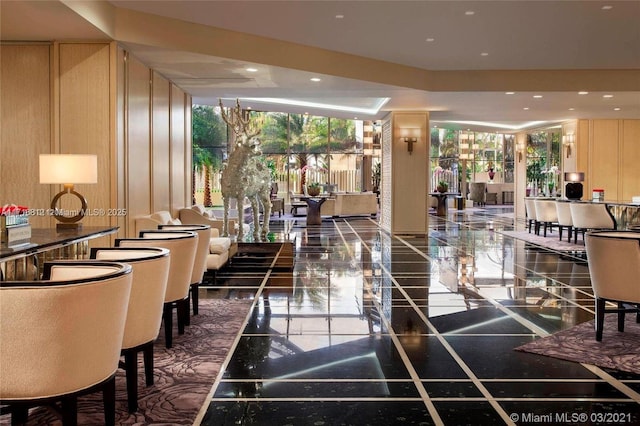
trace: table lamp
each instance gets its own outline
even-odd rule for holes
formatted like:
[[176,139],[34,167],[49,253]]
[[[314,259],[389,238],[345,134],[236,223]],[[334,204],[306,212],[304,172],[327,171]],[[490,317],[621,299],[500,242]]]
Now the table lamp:
[[[82,225],[80,221],[84,216],[87,209],[87,203],[85,197],[74,190],[74,184],[92,184],[97,183],[97,155],[64,154],[42,154],[39,158],[39,172],[41,184],[64,184],[64,189],[56,195],[51,202],[51,210],[54,216],[58,221],[56,229],[81,229]],[[64,215],[64,211],[58,209],[57,204],[59,199],[66,194],[70,194],[80,199],[81,209],[71,216]]]
[[565,195],[567,199],[572,200],[580,200],[583,195],[583,190],[584,172],[565,172],[564,179],[566,183],[565,188]]

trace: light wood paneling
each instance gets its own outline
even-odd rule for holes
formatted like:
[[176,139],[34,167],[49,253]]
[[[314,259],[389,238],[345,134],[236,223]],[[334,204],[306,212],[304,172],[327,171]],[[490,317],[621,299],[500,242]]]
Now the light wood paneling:
[[621,151],[620,166],[621,183],[620,200],[626,201],[630,201],[633,196],[640,196],[640,172],[639,168],[640,162],[640,120],[623,120],[622,125]]
[[[59,47],[59,129],[60,153],[81,154],[95,154],[98,158],[98,184],[78,184],[75,189],[86,197],[90,213],[83,219],[83,224],[91,226],[105,226],[111,224],[108,215],[111,206],[110,191],[111,187],[110,166],[110,44],[98,43],[85,44],[61,43]],[[67,199],[64,205],[69,206]]]
[[114,86],[116,107],[114,129],[115,127],[115,151],[112,158],[115,163],[112,167],[115,171],[117,177],[116,182],[115,207],[125,214],[116,216],[116,223],[120,228],[116,237],[126,237],[128,227],[127,214],[127,184],[126,159],[125,132],[126,126],[125,107],[126,95],[125,74],[126,70],[125,57],[125,51],[119,47],[116,50],[115,65],[115,79]]
[[619,134],[618,130],[619,126],[618,120],[593,120],[591,123],[591,133],[589,159],[590,159],[590,176],[589,187],[585,187],[585,197],[590,198],[591,192],[594,188],[600,188],[605,190],[605,199],[617,200],[618,196],[618,170],[619,148],[618,142]]
[[[0,183],[0,205],[9,204],[23,205],[36,209],[48,209],[52,198],[49,186],[39,184],[39,153],[50,153],[51,140],[50,89],[50,45],[1,45],[1,84]],[[31,216],[30,221],[33,227],[48,227],[52,220],[45,215]]]
[[169,113],[170,91],[170,85],[169,81],[156,72],[153,72],[152,97],[152,191],[152,199],[153,211],[164,210],[170,210],[170,194],[169,190],[170,176],[170,151],[169,144],[170,136]]
[[185,179],[191,175],[185,168],[185,95],[183,91],[173,84],[171,86],[171,139],[170,143],[171,157],[171,166],[170,170],[171,176],[171,210],[174,217],[176,216],[179,210],[187,205],[185,190],[186,186]]
[[148,68],[134,57],[129,56],[127,62],[127,138],[126,143],[127,159],[128,204],[127,208],[129,224],[127,232],[130,237],[135,231],[134,220],[136,216],[152,213],[151,198],[150,111],[149,105],[150,99],[150,73]]
[[193,174],[192,155],[192,97],[186,93],[185,100],[185,170],[189,172],[185,177],[185,181],[186,187],[185,191],[186,203],[188,205],[195,204],[195,199],[193,198],[192,175]]

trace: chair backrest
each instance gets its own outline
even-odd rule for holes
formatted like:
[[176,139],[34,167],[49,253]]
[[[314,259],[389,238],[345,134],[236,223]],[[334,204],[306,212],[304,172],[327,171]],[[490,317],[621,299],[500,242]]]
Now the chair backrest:
[[165,302],[171,302],[184,299],[188,296],[191,282],[191,278],[198,241],[198,235],[194,232],[190,231],[174,232],[164,232],[160,230],[143,230],[141,233],[141,238],[132,238],[116,239],[115,244],[116,247],[162,247],[170,250],[170,258],[169,275],[165,297]]
[[595,296],[605,299],[640,303],[640,261],[640,233],[628,231],[590,231],[585,236],[585,241],[589,271]]
[[555,200],[549,199],[535,199],[534,204],[536,212],[536,219],[541,222],[557,222],[558,219],[557,214],[557,210],[555,204]]
[[469,182],[469,199],[475,202],[483,203],[486,202],[486,190],[487,186],[486,182]]
[[192,231],[198,233],[198,243],[195,256],[194,257],[194,265],[191,278],[191,284],[194,284],[202,282],[206,268],[207,256],[209,253],[209,249],[211,237],[211,227],[207,225],[194,224],[190,225],[182,224],[184,225],[159,225],[159,230],[174,232],[175,231]]
[[531,198],[526,198],[525,201],[525,208],[527,217],[532,220],[537,220],[537,217],[535,205],[535,200]]
[[586,229],[616,229],[616,224],[614,218],[607,209],[605,204],[601,203],[581,202],[572,202],[570,204],[573,226],[577,228]]
[[[131,266],[123,263],[87,261],[55,261],[55,267],[50,263],[45,264],[45,279],[40,281],[0,281],[0,368],[2,376],[0,383],[0,398],[13,401],[51,397],[72,393],[92,386],[105,380],[114,374],[118,368],[132,279]],[[49,279],[53,270],[53,277],[77,277],[66,279]]]
[[555,205],[556,209],[557,217],[559,225],[566,226],[573,226],[572,216],[571,215],[570,202],[566,201],[562,201],[558,200]]
[[133,276],[131,293],[128,308],[122,349],[129,349],[147,343],[156,339],[160,330],[170,262],[170,252],[167,248],[151,247],[147,248],[127,247],[99,247],[91,248],[90,257],[93,259],[125,262],[132,266]]

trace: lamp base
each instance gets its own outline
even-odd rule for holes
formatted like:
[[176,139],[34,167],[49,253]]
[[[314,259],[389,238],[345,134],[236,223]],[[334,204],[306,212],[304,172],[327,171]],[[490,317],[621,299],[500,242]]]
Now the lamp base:
[[565,188],[565,195],[567,199],[574,200],[580,200],[583,195],[583,184],[579,182],[567,182]]
[[82,223],[57,223],[56,225],[56,229],[59,230],[81,230],[82,228]]

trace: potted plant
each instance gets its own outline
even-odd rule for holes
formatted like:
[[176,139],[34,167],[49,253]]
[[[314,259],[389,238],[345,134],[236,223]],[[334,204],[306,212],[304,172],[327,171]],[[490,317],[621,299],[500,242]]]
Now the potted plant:
[[377,162],[373,167],[372,174],[372,178],[373,192],[379,193],[380,182],[381,180],[381,163]]
[[321,188],[319,183],[317,182],[313,182],[308,185],[307,186],[307,194],[310,196],[318,196],[320,193]]
[[436,190],[441,193],[446,193],[448,190],[448,182],[444,181],[445,180],[440,180],[437,185]]

